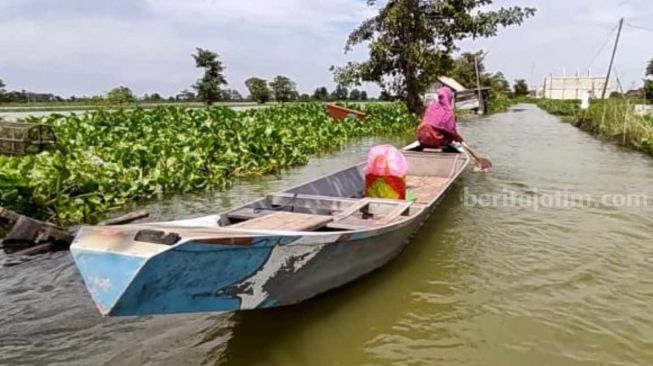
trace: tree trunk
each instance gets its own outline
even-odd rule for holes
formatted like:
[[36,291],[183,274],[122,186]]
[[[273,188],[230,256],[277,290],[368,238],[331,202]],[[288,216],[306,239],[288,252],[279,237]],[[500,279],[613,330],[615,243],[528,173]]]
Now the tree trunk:
[[410,112],[415,114],[421,117],[424,112],[424,105],[420,93],[416,76],[413,68],[408,68],[404,75],[406,82],[406,105]]
[[420,96],[418,92],[407,90],[406,103],[407,107],[410,112],[422,117],[425,108]]

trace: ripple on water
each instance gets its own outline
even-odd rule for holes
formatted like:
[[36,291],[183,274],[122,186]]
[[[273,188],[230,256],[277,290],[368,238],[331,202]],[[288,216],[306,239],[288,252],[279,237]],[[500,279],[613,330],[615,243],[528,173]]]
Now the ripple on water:
[[[100,319],[67,254],[61,253],[36,259],[0,273],[0,364],[121,364],[340,365],[653,365],[653,260],[651,203],[648,207],[627,207],[593,203],[603,195],[619,193],[653,194],[653,161],[648,157],[608,145],[532,107],[523,106],[524,112],[495,115],[479,121],[462,123],[462,133],[497,164],[490,175],[467,172],[401,256],[376,273],[353,284],[297,306],[273,310],[233,314],[127,319]],[[147,205],[156,220],[206,214],[363,159],[368,148],[379,141],[368,141],[283,175],[237,185],[229,192],[179,196]],[[500,194],[506,189],[534,200],[562,191],[591,196],[591,204],[576,196],[563,199],[564,206],[470,205],[464,194]]]

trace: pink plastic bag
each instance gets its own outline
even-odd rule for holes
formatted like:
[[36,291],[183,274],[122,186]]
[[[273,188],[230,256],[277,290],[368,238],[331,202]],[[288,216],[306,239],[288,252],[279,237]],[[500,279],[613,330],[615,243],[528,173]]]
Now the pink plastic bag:
[[390,145],[382,145],[372,148],[368,156],[368,163],[364,170],[365,180],[365,192],[367,197],[394,199],[405,199],[406,189],[406,177],[408,166],[406,159],[398,149]]
[[403,154],[398,149],[391,145],[381,145],[372,148],[369,153],[367,166],[365,167],[364,174],[385,175],[390,175],[400,177],[406,177],[408,166],[407,161]]

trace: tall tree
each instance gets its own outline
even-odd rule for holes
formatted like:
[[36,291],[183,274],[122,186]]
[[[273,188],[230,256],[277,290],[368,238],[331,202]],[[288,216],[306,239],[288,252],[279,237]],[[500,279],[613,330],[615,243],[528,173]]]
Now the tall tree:
[[448,74],[467,88],[471,88],[476,89],[477,84],[476,69],[476,59],[478,59],[479,74],[481,78],[482,85],[484,80],[485,67],[482,61],[483,55],[483,51],[479,51],[474,53],[468,52],[463,53],[454,60],[452,70]]
[[130,88],[121,86],[108,91],[106,99],[109,104],[125,104],[132,103],[136,101],[136,99],[133,93]]
[[314,91],[313,97],[315,100],[326,101],[328,100],[329,94],[327,88],[323,86],[318,88]]
[[349,100],[356,101],[362,100],[361,99],[361,92],[357,89],[353,89],[352,91],[351,89],[349,96]]
[[253,100],[260,104],[263,104],[269,101],[271,97],[271,93],[266,80],[254,77],[247,79],[245,84],[249,91],[252,100]]
[[493,92],[501,94],[508,94],[510,91],[510,85],[502,72],[497,72],[494,74],[489,74],[485,76],[485,81],[484,85],[488,86],[492,88]]
[[270,84],[270,86],[274,94],[275,100],[282,103],[290,101],[296,99],[297,96],[296,85],[289,77],[278,75],[280,76],[276,76]]
[[379,100],[382,101],[394,101],[395,99],[388,91],[384,90],[382,90],[379,96]]
[[361,91],[360,100],[363,101],[367,101],[368,99],[368,95],[366,91]]
[[197,48],[197,54],[193,55],[197,68],[204,68],[204,76],[195,83],[192,87],[197,91],[197,95],[200,100],[209,105],[221,99],[222,95],[221,86],[228,84],[223,74],[225,69],[217,54],[211,51],[200,48]]
[[653,57],[648,63],[646,70],[646,76],[653,76]]
[[225,101],[241,101],[244,99],[243,98],[239,91],[238,91],[234,89],[227,89],[223,91],[223,94],[222,99]]
[[349,94],[348,90],[345,86],[341,85],[337,85],[336,90],[335,88],[331,95],[331,99],[336,100],[342,101],[347,100]]
[[[403,98],[411,112],[419,113],[424,109],[420,96],[441,75],[451,68],[450,54],[457,49],[455,42],[471,37],[491,37],[496,35],[499,28],[521,23],[536,12],[534,8],[513,7],[485,10],[494,0],[389,0],[385,6],[381,7],[377,15],[365,21],[350,34],[346,47],[346,53],[358,44],[369,43],[370,60],[361,63],[351,62],[344,67],[337,68],[334,75],[338,83],[360,85],[360,81],[375,82],[383,89]],[[368,5],[374,5],[377,0],[367,0]]]
[[529,88],[526,82],[527,81],[523,79],[519,79],[515,81],[514,88],[514,93],[515,97],[526,96],[530,95],[529,94]]

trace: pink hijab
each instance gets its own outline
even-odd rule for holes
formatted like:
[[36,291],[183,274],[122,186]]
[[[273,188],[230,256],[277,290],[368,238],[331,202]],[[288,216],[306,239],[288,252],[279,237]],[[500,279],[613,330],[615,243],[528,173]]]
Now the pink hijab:
[[450,88],[445,86],[438,89],[438,99],[429,105],[423,117],[422,123],[447,132],[453,136],[458,136],[456,122],[452,106],[453,94]]

